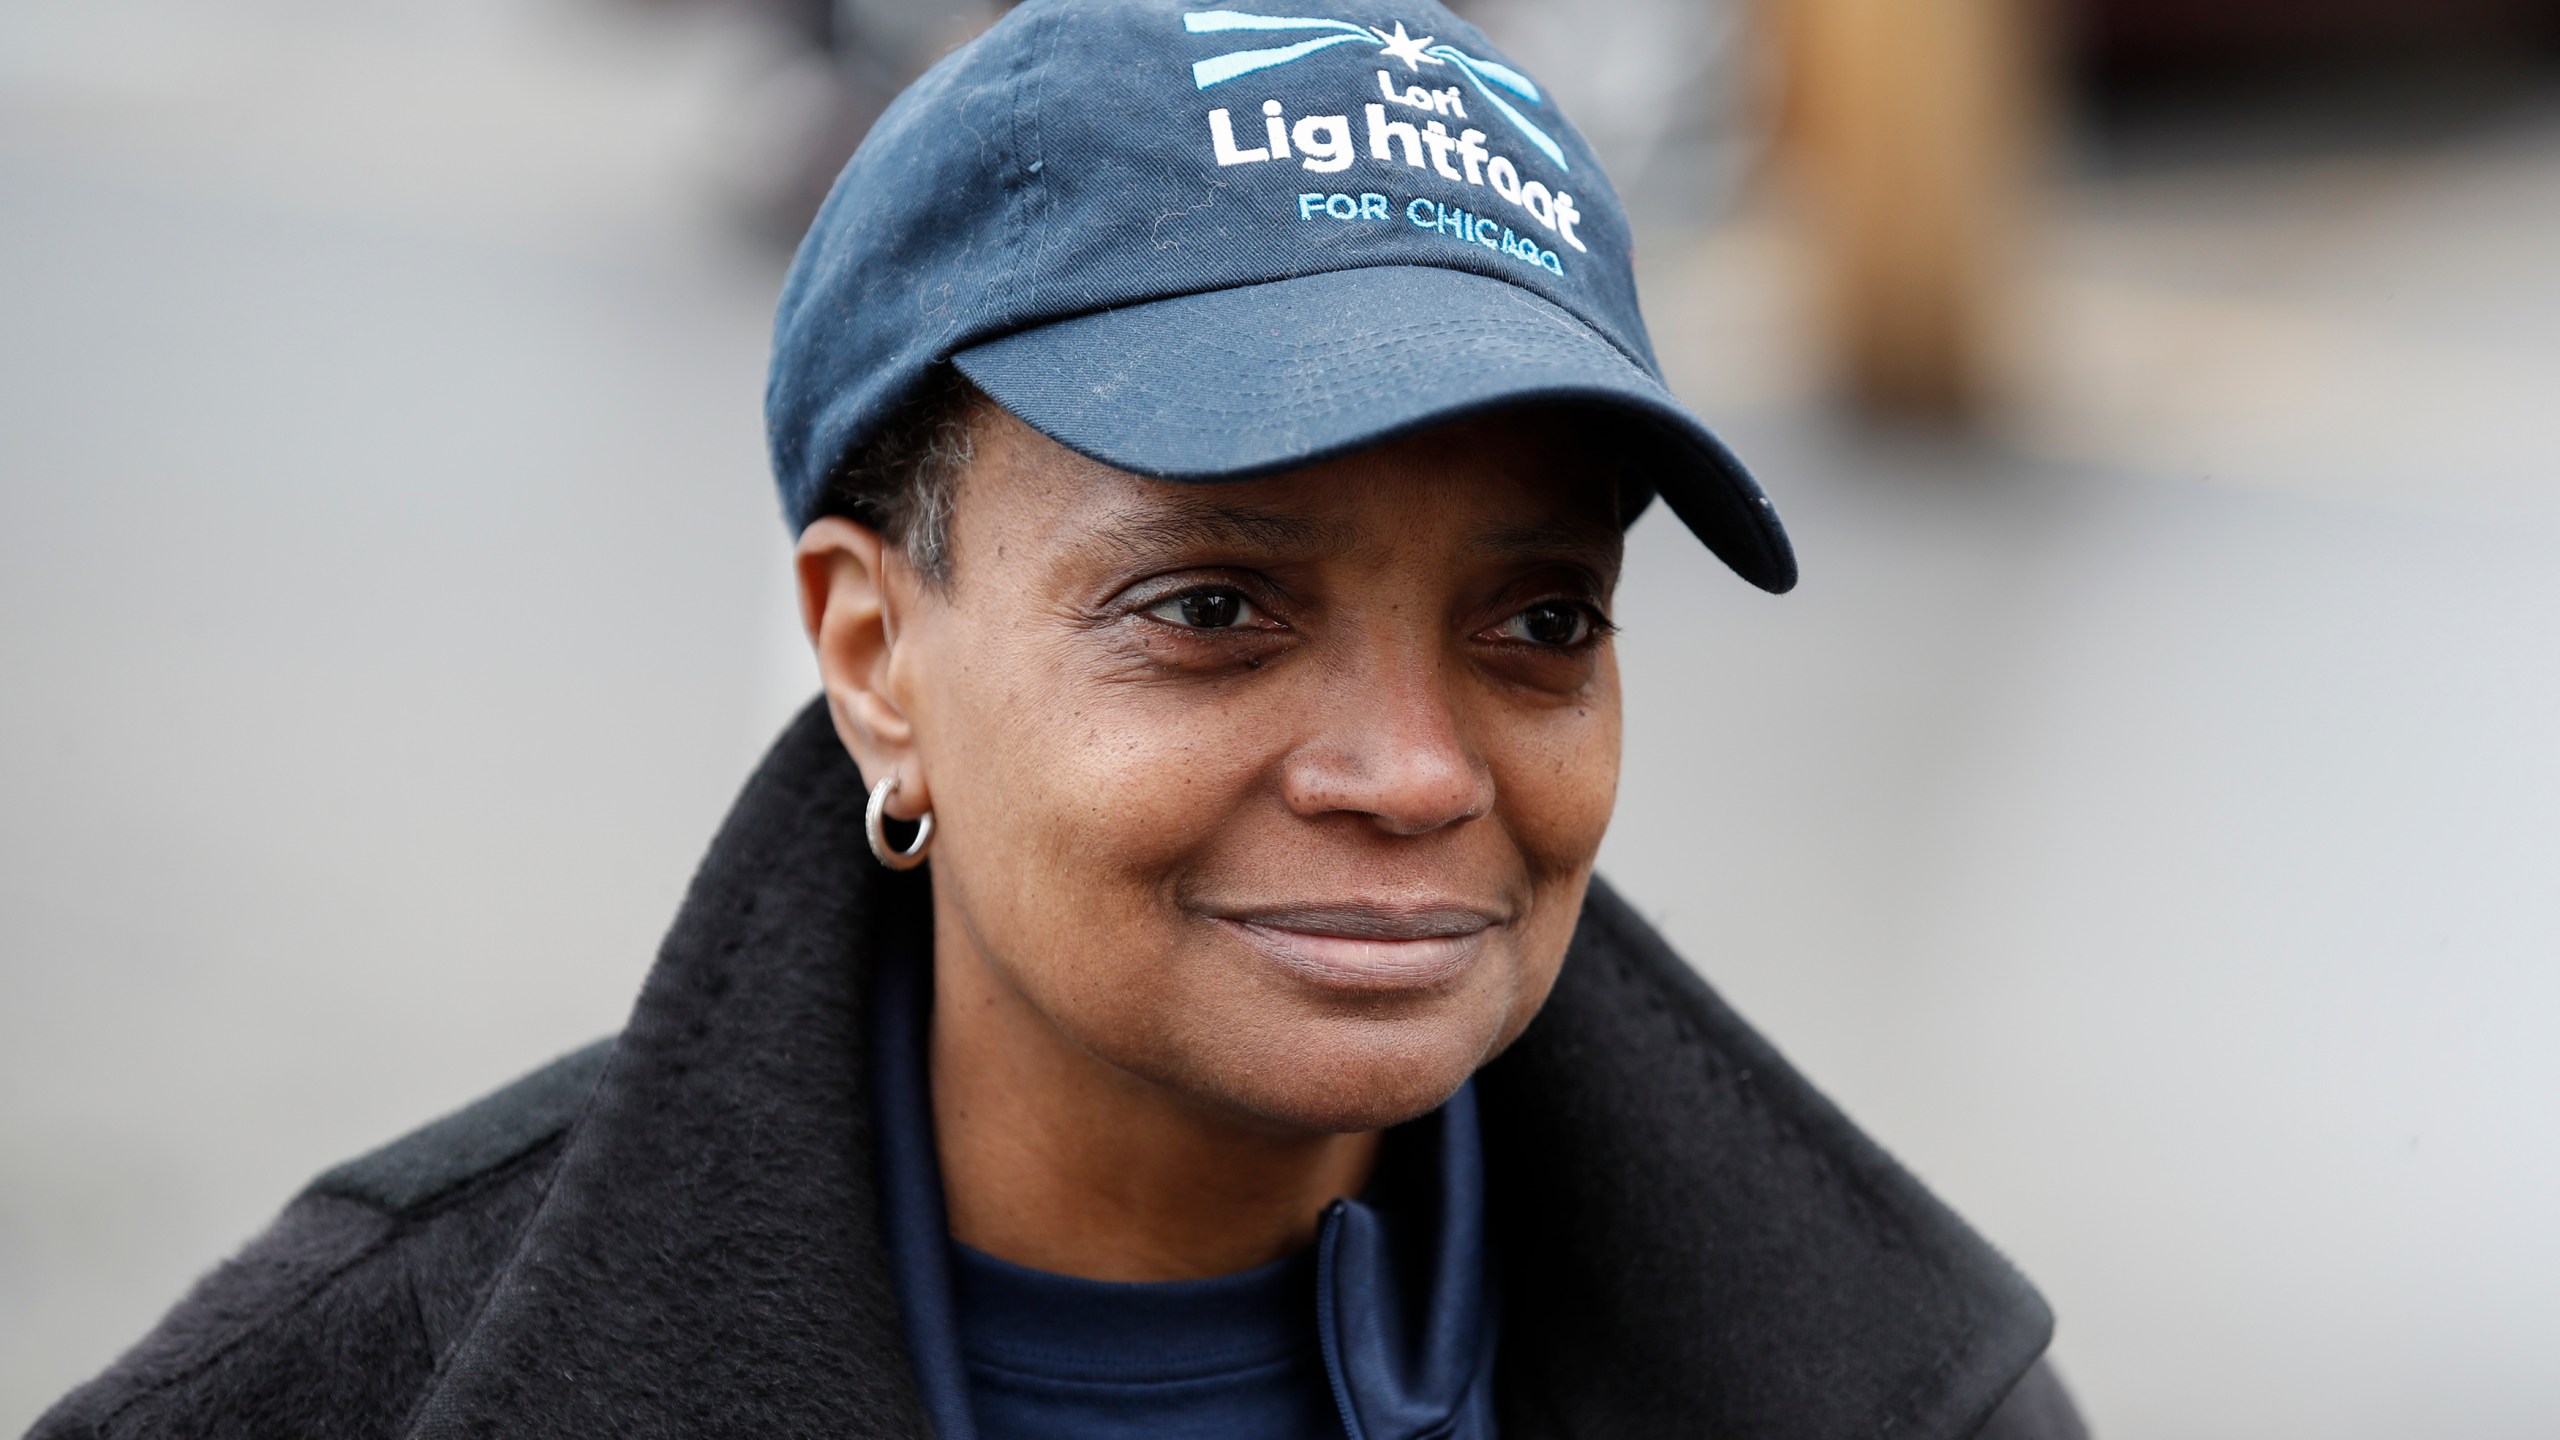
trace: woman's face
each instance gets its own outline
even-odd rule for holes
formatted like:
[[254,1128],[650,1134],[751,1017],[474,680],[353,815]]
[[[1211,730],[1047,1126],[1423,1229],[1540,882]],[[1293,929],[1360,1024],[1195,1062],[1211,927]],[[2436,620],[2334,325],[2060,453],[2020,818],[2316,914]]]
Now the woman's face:
[[910,725],[908,811],[932,805],[938,943],[967,946],[1043,1025],[1110,1066],[1220,1110],[1295,1129],[1349,1132],[1395,1123],[1434,1108],[1529,1023],[1555,979],[1614,800],[1621,706],[1607,616],[1622,543],[1607,480],[1579,468],[1561,429],[1517,416],[1466,422],[1277,478],[1210,486],[1149,481],[1085,460],[991,409],[954,505],[950,583],[934,589],[887,560],[893,637],[885,682]]

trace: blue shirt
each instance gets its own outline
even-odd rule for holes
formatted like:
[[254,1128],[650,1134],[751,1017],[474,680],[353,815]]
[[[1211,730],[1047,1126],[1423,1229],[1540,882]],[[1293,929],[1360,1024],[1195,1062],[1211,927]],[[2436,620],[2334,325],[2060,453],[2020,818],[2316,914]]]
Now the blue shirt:
[[1028,1270],[963,1247],[948,1237],[925,1062],[931,963],[920,945],[881,957],[875,985],[872,1074],[883,1230],[919,1390],[940,1440],[1496,1440],[1491,1393],[1496,1312],[1485,1265],[1482,1165],[1471,1082],[1434,1114],[1389,1132],[1369,1190],[1327,1207],[1309,1252],[1241,1275],[1166,1284],[1111,1284]]
[[1313,1250],[1238,1274],[1197,1281],[1133,1284],[1092,1281],[1019,1267],[954,1241],[950,1244],[952,1293],[971,1408],[979,1440],[1327,1440],[1342,1435],[1315,1327],[1315,1274]]

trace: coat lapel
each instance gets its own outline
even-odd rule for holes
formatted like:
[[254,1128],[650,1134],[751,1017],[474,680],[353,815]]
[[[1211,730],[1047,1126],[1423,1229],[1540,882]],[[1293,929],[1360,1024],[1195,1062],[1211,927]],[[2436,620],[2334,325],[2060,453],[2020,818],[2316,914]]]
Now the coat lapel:
[[1693,1435],[1745,1440],[1971,1436],[2045,1348],[2053,1322],[2041,1299],[2004,1260],[1861,1133],[1755,1034],[1607,886],[1595,881],[1558,987],[1523,1039],[1479,1077],[1493,1218],[1507,1299],[1500,1374],[1506,1439]]
[[891,877],[867,857],[860,824],[864,789],[819,704],[796,719],[750,783],[699,872],[534,1221],[411,1425],[412,1440],[475,1436],[921,1437],[928,1432],[906,1363],[878,1225],[865,1077],[867,1032],[860,957],[870,936],[924,913],[922,876]]

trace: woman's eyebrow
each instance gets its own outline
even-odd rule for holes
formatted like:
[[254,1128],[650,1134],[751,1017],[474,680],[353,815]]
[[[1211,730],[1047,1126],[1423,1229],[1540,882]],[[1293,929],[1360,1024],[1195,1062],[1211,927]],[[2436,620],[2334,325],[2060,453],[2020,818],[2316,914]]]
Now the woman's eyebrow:
[[1490,557],[1507,560],[1552,560],[1588,564],[1606,575],[1614,575],[1623,553],[1623,532],[1612,522],[1577,514],[1490,530],[1471,541],[1469,548]]
[[1132,558],[1207,550],[1225,550],[1261,553],[1299,553],[1340,546],[1345,540],[1341,527],[1311,517],[1251,506],[1185,497],[1173,503],[1122,512],[1103,528],[1097,542],[1113,551]]

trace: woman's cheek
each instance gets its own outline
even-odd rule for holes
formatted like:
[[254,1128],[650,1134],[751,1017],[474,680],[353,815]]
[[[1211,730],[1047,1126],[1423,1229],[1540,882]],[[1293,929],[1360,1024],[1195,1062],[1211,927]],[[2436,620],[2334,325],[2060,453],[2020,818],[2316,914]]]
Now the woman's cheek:
[[1120,909],[1161,894],[1165,879],[1214,841],[1238,804],[1239,779],[1251,766],[1238,747],[1240,719],[1194,704],[1168,704],[1170,697],[1105,686],[1052,697],[1019,711],[1006,745],[1005,786],[984,797],[995,823],[1007,827],[1031,853],[1015,852],[1018,876],[1045,876],[1046,909]]
[[1622,731],[1613,669],[1582,704],[1521,716],[1495,772],[1502,806],[1534,875],[1586,872],[1593,862],[1613,812],[1619,774]]

